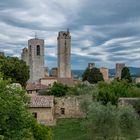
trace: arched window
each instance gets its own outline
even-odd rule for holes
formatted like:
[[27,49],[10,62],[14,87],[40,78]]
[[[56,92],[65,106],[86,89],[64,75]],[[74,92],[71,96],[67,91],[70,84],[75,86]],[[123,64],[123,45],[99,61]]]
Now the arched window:
[[29,47],[29,51],[31,54],[31,44]]
[[40,47],[41,46],[37,45],[37,55],[40,55]]

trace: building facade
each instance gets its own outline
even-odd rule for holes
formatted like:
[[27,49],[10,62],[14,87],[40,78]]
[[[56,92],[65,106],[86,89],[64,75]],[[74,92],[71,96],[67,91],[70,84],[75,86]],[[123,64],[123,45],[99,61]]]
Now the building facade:
[[0,52],[0,56],[4,56],[3,57],[5,56],[4,52]]
[[71,38],[69,30],[65,31],[60,31],[58,35],[57,42],[58,40],[58,77],[61,78],[71,78],[71,57],[70,59],[71,51]]
[[116,66],[116,71],[115,78],[117,78],[121,79],[122,70],[125,66],[125,64],[123,63],[117,63]]
[[108,68],[102,67],[100,69],[101,74],[102,73],[104,81],[108,81],[109,79],[109,75]]

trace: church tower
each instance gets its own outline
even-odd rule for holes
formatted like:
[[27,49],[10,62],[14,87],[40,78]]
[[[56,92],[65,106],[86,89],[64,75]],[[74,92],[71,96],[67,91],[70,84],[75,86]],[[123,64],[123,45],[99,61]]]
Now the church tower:
[[70,59],[71,51],[71,38],[69,30],[65,31],[60,31],[58,35],[57,42],[58,40],[58,77],[61,78],[71,78],[71,59],[70,61],[71,57]]
[[39,39],[35,37],[36,38],[28,40],[28,50],[29,60],[30,76],[29,82],[38,82],[39,79],[44,77],[45,72],[44,71],[44,40],[40,39]]

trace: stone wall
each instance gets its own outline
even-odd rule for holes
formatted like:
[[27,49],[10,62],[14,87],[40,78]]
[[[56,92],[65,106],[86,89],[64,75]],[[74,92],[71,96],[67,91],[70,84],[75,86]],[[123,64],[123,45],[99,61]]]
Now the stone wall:
[[118,105],[121,106],[134,105],[135,103],[139,98],[119,98],[118,101]]
[[37,118],[36,116],[38,122],[43,123],[41,124],[54,125],[55,124],[54,113],[54,109],[52,108],[30,108],[30,110],[32,113],[36,113],[37,114]]
[[83,114],[80,109],[80,99],[81,101],[80,97],[76,96],[69,96],[65,97],[60,97],[62,98],[56,97],[55,100],[55,116],[56,120],[58,118],[78,118],[83,117]]

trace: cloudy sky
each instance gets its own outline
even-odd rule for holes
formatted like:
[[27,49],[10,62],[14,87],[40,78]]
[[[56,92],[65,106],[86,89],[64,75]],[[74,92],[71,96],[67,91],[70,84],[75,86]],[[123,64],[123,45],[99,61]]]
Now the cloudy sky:
[[4,0],[0,0],[0,51],[4,51],[6,55],[15,56],[20,57],[21,49],[27,46],[27,40],[33,38],[36,31],[38,38],[45,39],[45,63],[49,68],[57,66],[57,36],[59,31],[65,30],[69,28],[71,33],[72,39],[72,46],[71,57],[72,69],[84,69],[87,67],[87,63],[91,62],[95,62],[97,67],[106,67],[111,68],[115,67],[115,63],[126,63],[127,66],[131,66],[140,67],[140,0],[68,0]]

